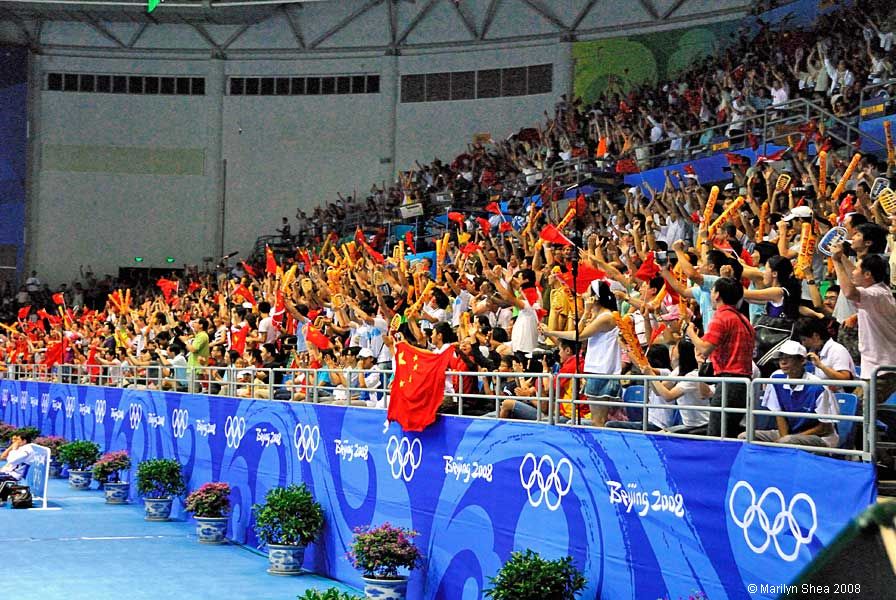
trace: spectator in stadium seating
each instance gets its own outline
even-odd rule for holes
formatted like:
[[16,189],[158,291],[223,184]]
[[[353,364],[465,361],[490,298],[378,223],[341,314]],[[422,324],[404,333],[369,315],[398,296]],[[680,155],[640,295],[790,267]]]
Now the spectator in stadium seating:
[[[861,374],[863,379],[870,379],[877,368],[884,365],[896,365],[896,300],[888,286],[887,263],[879,255],[865,255],[854,268],[843,252],[843,243],[832,245],[832,257],[842,294],[855,303],[858,309],[859,345],[861,353]],[[884,403],[896,390],[896,373],[884,373],[877,379],[876,398],[878,403]]]
[[794,331],[794,336],[808,351],[808,359],[816,367],[816,374],[822,379],[851,380],[855,377],[855,365],[847,349],[832,338],[824,320],[811,317],[803,317],[797,321]]
[[[823,386],[813,382],[820,378],[804,370],[808,350],[796,341],[789,340],[780,347],[778,360],[780,368],[771,375],[772,379],[798,379],[804,382],[797,384],[773,384],[766,387],[762,402],[763,406],[772,411],[806,413],[807,417],[775,417],[777,428],[773,430],[758,430],[754,432],[755,440],[788,444],[828,447],[838,447],[839,437],[835,426],[836,421],[817,418],[824,415],[838,415],[839,411],[836,399],[831,391]],[[742,439],[746,437],[745,432],[738,435]]]
[[[732,278],[722,277],[715,282],[711,295],[715,312],[704,337],[700,337],[693,322],[688,325],[687,334],[699,354],[711,360],[715,377],[725,377],[751,378],[753,371],[752,360],[755,343],[755,333],[751,324],[736,308],[743,297],[743,288],[740,282]],[[722,407],[722,387],[727,389],[727,407],[745,408],[747,395],[746,384],[732,383],[725,386],[717,385],[710,406]],[[728,413],[725,417],[726,424],[725,431],[726,437],[734,437],[739,431],[742,414]],[[721,437],[721,414],[713,411],[710,416],[707,434],[712,437]]]

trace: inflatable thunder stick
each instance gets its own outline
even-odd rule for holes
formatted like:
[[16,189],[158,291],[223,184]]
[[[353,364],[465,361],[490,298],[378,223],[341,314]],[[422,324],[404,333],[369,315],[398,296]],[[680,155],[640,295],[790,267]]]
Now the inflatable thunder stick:
[[861,159],[861,155],[856,152],[852,158],[846,170],[837,185],[832,195],[832,199],[836,201],[845,189],[846,185],[851,178],[853,172]]

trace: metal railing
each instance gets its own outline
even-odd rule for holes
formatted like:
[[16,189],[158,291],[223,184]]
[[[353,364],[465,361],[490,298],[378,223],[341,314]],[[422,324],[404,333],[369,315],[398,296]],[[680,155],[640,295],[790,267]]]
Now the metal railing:
[[[449,371],[446,377],[452,388],[447,392],[440,412],[473,418],[501,417],[503,404],[510,400],[527,404],[535,409],[534,420],[548,425],[583,426],[579,406],[634,409],[641,411],[641,429],[629,431],[694,439],[709,437],[671,428],[649,431],[650,411],[693,411],[719,414],[721,418],[721,439],[727,436],[725,415],[741,415],[745,431],[737,441],[752,444],[794,448],[829,455],[852,457],[865,461],[874,460],[876,445],[876,384],[880,373],[896,371],[896,366],[878,368],[869,380],[813,380],[812,384],[838,388],[860,388],[866,401],[861,415],[817,415],[823,421],[862,423],[862,449],[787,444],[756,440],[756,417],[806,418],[807,413],[767,410],[757,407],[761,386],[773,384],[801,384],[806,380],[760,378],[651,376],[638,374],[614,375]],[[0,365],[0,379],[38,381],[111,387],[123,387],[260,399],[335,404],[365,408],[387,408],[389,401],[389,386],[394,373],[390,370],[346,368],[332,369],[261,369],[229,367],[198,367],[176,371],[165,366],[133,366],[60,365],[48,370],[44,365]],[[654,380],[668,383],[693,382],[721,386],[721,405],[664,403],[651,402],[650,384]],[[644,390],[639,402],[587,398],[580,392],[591,379],[624,382]],[[530,378],[533,395],[504,393],[503,382]],[[745,407],[729,406],[729,385],[746,385],[747,392]],[[466,378],[476,378],[475,392],[464,392]],[[569,418],[560,415],[560,405],[569,405]],[[495,410],[483,413],[484,407],[493,405]],[[469,415],[472,406],[477,406],[477,415]]]
[[[859,111],[859,122],[865,120],[866,114],[864,110],[866,101],[878,97],[873,91],[896,85],[896,79],[889,79],[889,80],[874,84],[870,84],[864,87],[860,92]],[[883,112],[879,114],[875,113],[867,116],[871,118],[877,118],[885,116],[892,113],[892,110],[888,112],[887,107],[894,108],[894,101],[896,101],[896,97],[889,95],[885,98],[881,98],[879,103],[884,104]]]

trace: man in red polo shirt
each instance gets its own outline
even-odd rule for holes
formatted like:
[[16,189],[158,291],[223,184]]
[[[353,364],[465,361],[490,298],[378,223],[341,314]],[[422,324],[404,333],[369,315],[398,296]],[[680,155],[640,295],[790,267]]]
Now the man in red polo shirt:
[[[711,361],[715,377],[751,377],[753,353],[755,346],[755,332],[748,319],[739,312],[736,307],[743,297],[743,286],[733,278],[722,277],[716,281],[711,292],[711,299],[716,311],[703,338],[699,337],[695,325],[691,322],[688,328],[688,334],[698,352]],[[747,388],[746,384],[726,384],[725,388],[727,395],[726,407],[746,408]],[[736,437],[742,430],[739,425],[744,415],[737,413],[725,413],[725,437]],[[707,435],[715,437],[721,437],[721,412],[711,412]],[[710,406],[722,407],[722,384],[717,384]]]

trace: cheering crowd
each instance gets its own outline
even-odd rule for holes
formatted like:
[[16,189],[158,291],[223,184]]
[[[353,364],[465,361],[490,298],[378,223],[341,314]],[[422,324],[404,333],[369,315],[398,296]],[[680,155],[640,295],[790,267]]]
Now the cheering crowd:
[[[735,119],[738,97],[771,86],[773,104],[783,88],[849,95],[859,78],[888,77],[891,36],[879,30],[880,15],[854,10],[830,18],[878,33],[881,47],[868,52],[872,70],[854,63],[850,80],[837,66],[824,90],[792,79],[815,60],[827,65],[845,55],[842,36],[871,45],[871,37],[824,22],[817,45],[798,44],[771,57],[757,51],[737,67],[730,52],[682,76],[662,98],[644,89],[589,105],[562,99],[547,127],[524,131],[503,143],[476,143],[449,164],[436,161],[372,191],[367,208],[380,215],[393,204],[422,200],[438,190],[451,189],[460,209],[449,212],[446,230],[434,239],[388,240],[359,231],[346,243],[335,232],[345,209],[336,204],[301,218],[296,235],[284,233],[296,250],[279,263],[269,251],[264,260],[202,274],[195,271],[120,290],[111,276],[100,280],[88,269],[72,287],[50,293],[35,274],[6,306],[16,314],[0,330],[0,374],[248,397],[385,406],[394,346],[401,341],[436,352],[454,351],[450,371],[502,373],[506,376],[448,376],[441,412],[533,420],[547,412],[548,391],[556,374],[624,375],[630,372],[670,377],[650,384],[646,425],[601,402],[621,398],[620,381],[591,378],[580,386],[565,378],[561,384],[557,418],[606,426],[735,436],[743,432],[742,415],[669,407],[722,405],[722,387],[675,377],[793,378],[803,385],[768,384],[758,400],[765,408],[803,413],[807,417],[780,419],[755,434],[759,439],[822,446],[841,445],[835,424],[823,416],[838,413],[834,391],[862,392],[848,381],[871,378],[879,366],[896,365],[896,258],[896,203],[890,183],[895,158],[891,147],[885,159],[834,144],[816,121],[803,128],[799,145],[752,163],[742,155],[729,154],[732,180],[718,186],[702,185],[693,169],[667,170],[664,187],[602,188],[566,200],[563,188],[543,177],[547,166],[584,160],[589,173],[609,157],[622,162],[648,126],[671,138],[682,119],[698,119],[732,91],[725,118]],[[878,376],[875,397],[881,404],[896,391],[895,372]],[[748,395],[745,383],[727,384],[727,406],[744,408]],[[839,387],[816,384],[819,379],[844,381]]]

